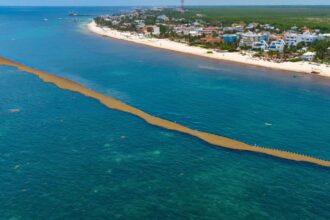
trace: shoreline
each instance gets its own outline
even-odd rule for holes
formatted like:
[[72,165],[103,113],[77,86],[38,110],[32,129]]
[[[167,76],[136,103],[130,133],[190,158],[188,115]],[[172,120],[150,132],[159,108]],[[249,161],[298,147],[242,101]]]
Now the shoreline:
[[[227,61],[239,64],[243,64],[286,71],[310,74],[314,74],[314,71],[318,73],[314,75],[330,77],[330,65],[312,63],[303,61],[297,62],[285,62],[279,63],[267,61],[252,57],[251,54],[242,55],[238,52],[215,52],[214,50],[191,46],[182,43],[176,42],[166,39],[148,38],[137,34],[133,34],[128,32],[123,32],[105,27],[100,27],[93,21],[87,24],[89,31],[105,37],[113,38],[130,42],[144,45],[156,48],[168,50],[182,53],[211,59],[221,61]],[[206,53],[209,51],[213,51],[213,54]]]

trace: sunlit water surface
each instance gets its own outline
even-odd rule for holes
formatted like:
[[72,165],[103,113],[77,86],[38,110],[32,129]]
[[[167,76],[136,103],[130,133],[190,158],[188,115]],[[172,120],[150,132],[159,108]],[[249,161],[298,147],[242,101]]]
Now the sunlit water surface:
[[[330,219],[330,170],[319,166],[282,160],[262,155],[216,148],[190,136],[154,127],[133,116],[106,108],[96,101],[75,93],[58,89],[53,85],[44,83],[34,76],[9,67],[0,66],[0,219],[203,219]],[[119,12],[126,8],[0,8],[0,54],[28,65],[72,79],[98,91],[108,94],[154,115],[178,122],[195,129],[212,132],[249,143],[293,151],[330,160],[330,81],[323,78],[241,65],[218,62],[108,39],[90,34],[84,26],[91,17],[99,14]],[[85,16],[71,18],[66,14],[73,10]]]

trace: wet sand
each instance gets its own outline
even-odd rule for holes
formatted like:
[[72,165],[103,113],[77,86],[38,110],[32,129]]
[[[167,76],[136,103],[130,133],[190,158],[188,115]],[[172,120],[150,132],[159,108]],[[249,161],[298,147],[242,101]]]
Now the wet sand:
[[0,65],[6,65],[14,67],[26,72],[37,76],[45,82],[54,84],[59,88],[76,92],[97,100],[109,108],[125,112],[136,116],[143,119],[149,124],[170,130],[181,132],[198,138],[208,143],[218,147],[229,148],[227,149],[246,151],[260,153],[288,160],[307,162],[323,166],[330,167],[330,161],[296,153],[287,151],[274,149],[258,146],[253,146],[242,142],[218,135],[191,129],[185,126],[168,120],[153,116],[139,109],[124,103],[124,102],[90,89],[76,82],[56,75],[39,70],[11,60],[4,57],[0,57]]
[[[278,63],[264,60],[253,57],[251,53],[247,53],[246,55],[243,55],[238,52],[217,52],[211,49],[206,49],[172,41],[168,39],[159,39],[131,33],[129,32],[123,32],[105,27],[100,27],[93,21],[86,25],[90,31],[96,34],[103,36],[126,41],[134,43],[148,46],[182,53],[216,60],[256,66],[286,71],[303,73],[320,75],[321,76],[330,77],[330,66],[325,64],[320,64],[302,61],[300,62],[282,62]],[[212,54],[207,52],[212,51]]]

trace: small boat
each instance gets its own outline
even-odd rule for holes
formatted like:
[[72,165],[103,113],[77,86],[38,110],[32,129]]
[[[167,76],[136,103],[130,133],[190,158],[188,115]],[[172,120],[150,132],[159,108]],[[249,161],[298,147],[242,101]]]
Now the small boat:
[[74,12],[70,12],[69,15],[70,16],[77,16],[78,14]]
[[48,19],[46,18],[44,18],[44,21],[48,21]]

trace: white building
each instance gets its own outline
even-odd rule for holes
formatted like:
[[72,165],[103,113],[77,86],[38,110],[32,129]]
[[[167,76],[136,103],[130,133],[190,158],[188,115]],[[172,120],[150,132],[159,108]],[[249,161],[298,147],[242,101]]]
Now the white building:
[[190,32],[189,30],[189,35],[193,37],[197,37],[202,35],[202,32],[199,30],[191,30]]
[[190,26],[186,26],[182,25],[183,26],[177,26],[173,28],[173,31],[177,34],[181,36],[186,36],[190,35],[193,36],[201,36],[202,34],[203,28],[199,27]]
[[317,40],[322,39],[322,36],[314,34],[312,34],[308,32],[307,32],[303,34],[302,34],[301,38],[304,43],[306,44],[310,44]]
[[270,25],[271,24],[266,24],[264,25],[259,25],[265,30],[275,30],[275,27]]
[[304,32],[306,33],[300,34],[291,33],[287,35],[286,34],[285,41],[289,47],[293,46],[297,46],[299,43],[303,42],[306,44],[310,44],[317,40],[322,39],[323,36],[321,35],[312,34],[308,32]]
[[258,24],[256,23],[249,23],[246,27],[246,29],[251,30],[257,28]]
[[153,25],[153,29],[152,34],[157,36],[160,35],[160,27],[159,27],[155,25],[154,27]]
[[150,25],[148,26],[144,26],[146,27],[142,29],[145,34],[151,34],[156,36],[160,35],[160,27],[159,27],[155,25]]
[[317,52],[307,52],[302,55],[302,59],[308,61],[313,61],[315,59],[316,53]]
[[296,46],[301,42],[302,42],[301,37],[301,35],[299,34],[291,33],[285,36],[285,41],[286,43],[289,47]]
[[233,31],[238,32],[242,32],[244,29],[244,27],[239,25],[235,25],[237,26],[223,27],[223,31],[226,32],[235,32]]
[[259,35],[255,33],[251,32],[246,32],[248,33],[243,33],[241,36],[242,39],[241,40],[239,44],[240,48],[241,47],[245,46],[252,47],[253,43],[258,42],[259,40]]
[[267,50],[268,48],[268,43],[267,45],[266,41],[262,40],[263,41],[254,42],[252,45],[252,49],[257,50]]
[[273,41],[270,43],[268,48],[270,51],[274,51],[283,52],[285,47],[285,41],[281,39],[279,40]]

